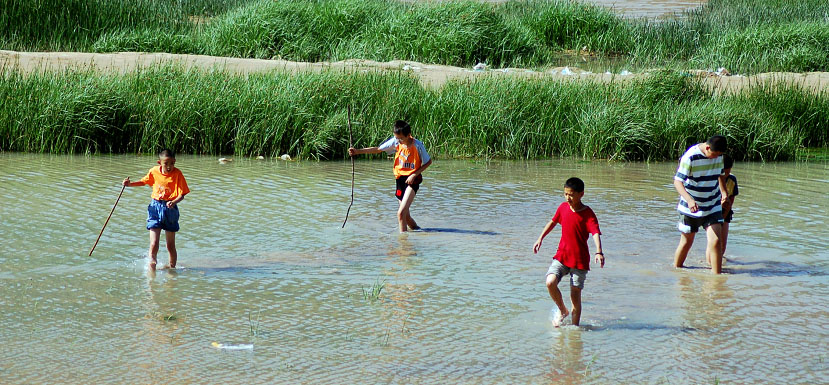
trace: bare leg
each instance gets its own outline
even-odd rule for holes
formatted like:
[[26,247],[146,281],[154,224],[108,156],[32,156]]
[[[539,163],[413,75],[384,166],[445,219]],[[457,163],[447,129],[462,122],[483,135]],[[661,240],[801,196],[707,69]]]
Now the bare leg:
[[571,320],[574,326],[578,326],[580,321],[581,309],[581,291],[583,290],[577,287],[571,286],[571,293],[570,293],[572,305],[571,316]]
[[407,231],[407,227],[411,221],[416,226],[413,219],[411,219],[409,210],[415,196],[415,192],[411,187],[407,187],[404,194],[403,198],[400,202],[400,205],[397,214],[399,225],[399,229],[401,233]]
[[410,212],[407,218],[407,224],[410,230],[419,230],[420,228],[411,216]]
[[159,241],[161,229],[154,228],[149,230],[150,232],[150,244],[148,253],[150,258],[150,268],[154,270],[156,266],[157,262],[157,255],[159,248]]
[[711,269],[714,274],[720,274],[722,265],[722,249],[720,240],[722,227],[720,223],[710,225],[706,230],[707,236],[707,254],[710,254],[711,258]]
[[177,253],[175,243],[175,236],[176,232],[169,231],[165,231],[166,243],[166,247],[168,251],[169,255],[169,268],[176,268],[177,257]]
[[693,244],[696,233],[681,233],[681,237],[677,248],[675,254],[675,267],[679,268],[683,267],[685,260],[690,249]]
[[722,225],[721,236],[722,254],[724,257],[727,244],[727,241],[729,229],[729,223],[725,222]]
[[559,280],[555,274],[549,274],[546,278],[546,285],[549,293],[554,302],[557,306],[562,315],[562,317],[566,317],[569,313],[566,307],[563,302],[562,295],[560,291],[557,286],[559,284]]

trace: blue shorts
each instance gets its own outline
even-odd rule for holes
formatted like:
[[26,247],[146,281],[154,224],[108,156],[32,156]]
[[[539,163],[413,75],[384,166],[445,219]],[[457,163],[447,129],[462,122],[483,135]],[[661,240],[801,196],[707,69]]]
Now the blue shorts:
[[177,205],[172,208],[166,208],[167,201],[157,200],[153,200],[148,207],[147,230],[159,228],[166,231],[177,232],[180,228],[178,223],[179,215],[179,210]]

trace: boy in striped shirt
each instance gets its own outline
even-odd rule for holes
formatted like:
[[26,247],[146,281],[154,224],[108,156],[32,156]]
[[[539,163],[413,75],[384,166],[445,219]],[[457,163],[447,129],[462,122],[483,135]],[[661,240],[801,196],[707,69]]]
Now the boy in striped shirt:
[[707,242],[706,256],[711,256],[710,264],[713,274],[721,274],[722,258],[721,235],[723,219],[722,204],[728,197],[725,187],[724,163],[722,155],[727,149],[727,142],[725,137],[717,135],[710,138],[704,143],[700,143],[689,148],[681,158],[674,179],[674,186],[681,197],[677,209],[681,215],[678,225],[681,236],[675,255],[675,267],[681,268],[693,243],[696,233],[701,225],[706,230]]

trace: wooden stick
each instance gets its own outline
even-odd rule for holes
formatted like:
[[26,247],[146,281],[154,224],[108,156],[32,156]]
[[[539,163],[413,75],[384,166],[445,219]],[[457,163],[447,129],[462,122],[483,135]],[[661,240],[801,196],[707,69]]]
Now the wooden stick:
[[[344,228],[347,221],[350,210],[353,204],[354,198],[355,169],[355,161],[353,155],[351,157],[352,172],[351,195],[351,201],[348,207],[347,213],[345,219],[341,228]],[[352,129],[351,118],[351,106],[349,103],[347,111],[347,117],[349,132],[349,148],[353,147]]]
[[102,235],[104,230],[108,223],[108,222],[113,214],[115,209],[126,186],[127,185],[123,185],[121,190],[115,203],[111,211],[100,232],[98,237],[95,242],[95,243],[90,251],[88,256],[91,256],[96,246]]

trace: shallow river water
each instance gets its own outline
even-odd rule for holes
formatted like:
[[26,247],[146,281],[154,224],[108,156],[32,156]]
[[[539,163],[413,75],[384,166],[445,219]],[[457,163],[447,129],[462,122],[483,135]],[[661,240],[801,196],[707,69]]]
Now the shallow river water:
[[[698,239],[683,271],[670,267],[678,236],[675,226],[677,196],[670,184],[676,163],[614,163],[567,160],[482,162],[440,159],[427,171],[412,214],[426,231],[397,235],[390,161],[358,160],[354,203],[346,228],[340,229],[350,198],[350,162],[238,161],[219,165],[214,157],[180,156],[177,163],[193,191],[181,204],[181,230],[178,234],[179,269],[146,271],[148,234],[144,227],[150,188],[127,188],[93,256],[87,255],[117,196],[123,177],[140,178],[156,160],[138,156],[52,156],[0,153],[0,196],[3,200],[0,263],[0,382],[15,384],[50,383],[443,383],[684,384],[829,383],[829,259],[827,225],[829,170],[826,163],[737,163],[734,172],[741,182],[723,276],[711,276],[704,263],[704,238]],[[533,242],[562,199],[561,184],[569,176],[581,176],[588,184],[584,200],[600,220],[607,263],[603,270],[593,265],[584,288],[582,326],[551,327],[552,305],[543,278],[558,242],[558,228],[549,235],[537,256],[532,253]],[[376,299],[363,294],[383,285]],[[163,244],[159,263],[168,261]]]

